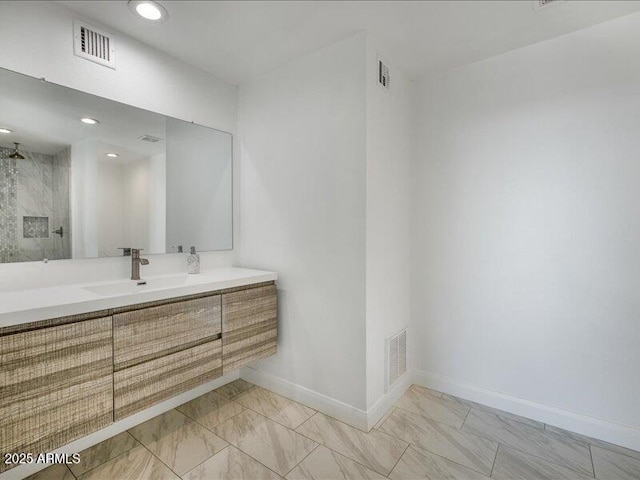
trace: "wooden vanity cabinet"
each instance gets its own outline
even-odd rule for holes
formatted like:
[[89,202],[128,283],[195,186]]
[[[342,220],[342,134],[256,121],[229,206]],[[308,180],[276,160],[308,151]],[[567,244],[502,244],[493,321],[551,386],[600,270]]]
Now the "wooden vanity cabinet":
[[[271,282],[84,314],[0,328],[0,453],[19,452],[46,453],[122,419],[244,366],[249,362],[275,353],[277,346],[277,287]],[[0,471],[10,468],[0,461]]]
[[222,332],[223,336],[222,353],[223,372],[227,373],[243,366],[250,362],[276,353],[277,347],[277,288],[274,284],[223,294],[222,299]]
[[221,340],[216,340],[150,361],[136,365],[114,373],[114,417],[116,421],[143,410],[167,399],[222,376],[221,348]]
[[146,307],[114,314],[114,417],[116,421],[216,378],[222,376],[221,337],[221,295],[211,295],[205,297]]
[[[113,421],[112,344],[112,329],[111,316],[10,334],[0,334],[0,453],[22,452],[35,454],[49,452],[71,441],[107,426]],[[0,462],[0,471],[8,469],[4,462]]]
[[114,370],[116,371],[196,346],[211,341],[220,339],[221,333],[221,295],[212,295],[204,297],[151,306],[140,305],[137,309],[120,312],[116,309],[113,316],[114,334]]

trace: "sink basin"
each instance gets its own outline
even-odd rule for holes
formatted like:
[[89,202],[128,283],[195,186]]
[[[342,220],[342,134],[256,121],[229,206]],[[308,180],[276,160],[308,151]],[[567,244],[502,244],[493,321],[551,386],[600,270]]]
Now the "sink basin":
[[133,294],[183,286],[187,283],[188,277],[185,275],[176,276],[150,279],[143,279],[138,281],[130,280],[114,283],[100,285],[81,287],[86,291],[101,296],[113,296]]

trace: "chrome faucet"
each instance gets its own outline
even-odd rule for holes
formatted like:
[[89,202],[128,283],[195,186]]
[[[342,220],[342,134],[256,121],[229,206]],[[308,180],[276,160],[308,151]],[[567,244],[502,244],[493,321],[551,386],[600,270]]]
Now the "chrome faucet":
[[132,247],[131,251],[132,263],[132,267],[131,280],[140,280],[140,265],[149,265],[149,260],[144,258],[140,258],[140,253],[142,249],[133,249]]

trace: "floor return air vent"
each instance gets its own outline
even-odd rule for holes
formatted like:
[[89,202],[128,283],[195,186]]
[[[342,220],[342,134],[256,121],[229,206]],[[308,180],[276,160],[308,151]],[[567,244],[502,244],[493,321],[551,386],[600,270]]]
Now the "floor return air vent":
[[387,362],[386,389],[388,391],[392,388],[394,384],[406,374],[407,370],[407,329],[404,329],[392,337],[387,339],[386,344],[386,358]]

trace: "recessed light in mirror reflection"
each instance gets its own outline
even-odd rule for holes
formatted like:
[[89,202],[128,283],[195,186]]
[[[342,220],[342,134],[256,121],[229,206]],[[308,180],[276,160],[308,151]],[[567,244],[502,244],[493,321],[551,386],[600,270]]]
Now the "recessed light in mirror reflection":
[[119,157],[119,155],[115,153],[107,153],[106,156],[111,158],[115,158]]
[[81,123],[82,122],[89,125],[94,125],[100,123],[98,120],[88,117],[84,117],[82,118],[81,119]]

